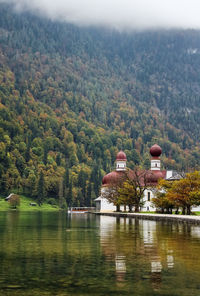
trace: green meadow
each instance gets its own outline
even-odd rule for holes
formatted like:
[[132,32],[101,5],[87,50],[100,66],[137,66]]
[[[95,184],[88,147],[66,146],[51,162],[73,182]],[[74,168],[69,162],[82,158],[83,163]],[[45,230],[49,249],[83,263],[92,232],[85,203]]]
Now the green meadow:
[[[20,196],[20,205],[16,208],[18,209],[12,209],[8,201],[5,201],[5,198],[1,196],[0,199],[0,211],[6,211],[11,210],[11,211],[15,210],[24,211],[58,211],[59,209],[59,207],[55,205],[51,205],[45,202],[40,206],[32,199],[24,196]],[[29,205],[32,203],[36,204],[33,206]]]

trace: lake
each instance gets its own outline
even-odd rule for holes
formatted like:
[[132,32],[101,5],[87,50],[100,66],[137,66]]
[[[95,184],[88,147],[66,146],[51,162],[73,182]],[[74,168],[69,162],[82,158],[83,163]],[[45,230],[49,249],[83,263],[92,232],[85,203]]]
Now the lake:
[[0,212],[0,295],[24,296],[49,295],[55,296],[82,295],[132,295],[136,296],[165,295],[189,296],[200,295],[200,226],[181,223],[158,222],[143,220],[102,216],[97,216],[89,214],[46,213]]

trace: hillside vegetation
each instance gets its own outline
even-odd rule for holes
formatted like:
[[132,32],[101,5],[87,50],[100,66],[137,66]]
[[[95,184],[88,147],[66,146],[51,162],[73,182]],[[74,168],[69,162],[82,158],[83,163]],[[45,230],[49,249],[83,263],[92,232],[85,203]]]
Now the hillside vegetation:
[[118,150],[123,149],[127,154],[128,166],[132,168],[137,164],[149,168],[149,147],[156,142],[163,148],[162,162],[164,167],[185,170],[200,168],[200,152],[199,148],[200,120],[200,31],[171,31],[123,33],[95,28],[80,28],[70,24],[55,22],[26,13],[21,14],[13,12],[9,6],[0,4],[0,192],[7,195],[11,191],[33,197],[42,203],[43,198],[55,198],[65,207],[65,200],[68,205],[91,205],[93,200],[98,194],[103,174],[111,170]]

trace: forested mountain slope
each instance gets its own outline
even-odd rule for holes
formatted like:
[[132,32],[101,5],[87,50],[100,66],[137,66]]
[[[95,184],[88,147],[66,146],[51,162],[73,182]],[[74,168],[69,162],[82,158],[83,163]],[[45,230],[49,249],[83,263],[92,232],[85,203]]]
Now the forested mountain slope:
[[13,12],[9,6],[0,4],[0,158],[1,192],[7,193],[13,190],[35,197],[44,196],[67,199],[67,204],[82,205],[89,205],[98,193],[102,175],[111,170],[117,151],[121,149],[125,150],[129,161],[129,167],[139,164],[145,167],[149,166],[148,148],[156,142],[163,148],[163,164],[166,168],[187,169],[200,167],[200,151],[199,147],[200,121],[200,31],[163,31],[122,33],[96,28],[80,28],[70,24],[55,22],[26,13],[22,14]]

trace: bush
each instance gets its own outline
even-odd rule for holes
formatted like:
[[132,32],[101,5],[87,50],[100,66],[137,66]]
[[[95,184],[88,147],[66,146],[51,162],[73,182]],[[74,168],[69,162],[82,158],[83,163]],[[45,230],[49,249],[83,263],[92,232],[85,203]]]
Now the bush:
[[62,202],[60,206],[61,209],[66,210],[68,209],[68,207],[65,199],[63,197]]
[[46,204],[55,205],[57,206],[58,205],[56,200],[53,198],[49,198],[49,200],[48,198],[46,202],[48,203]]
[[12,194],[12,195],[9,200],[8,202],[9,202],[11,208],[16,209],[20,204],[20,199],[19,195],[15,194]]

